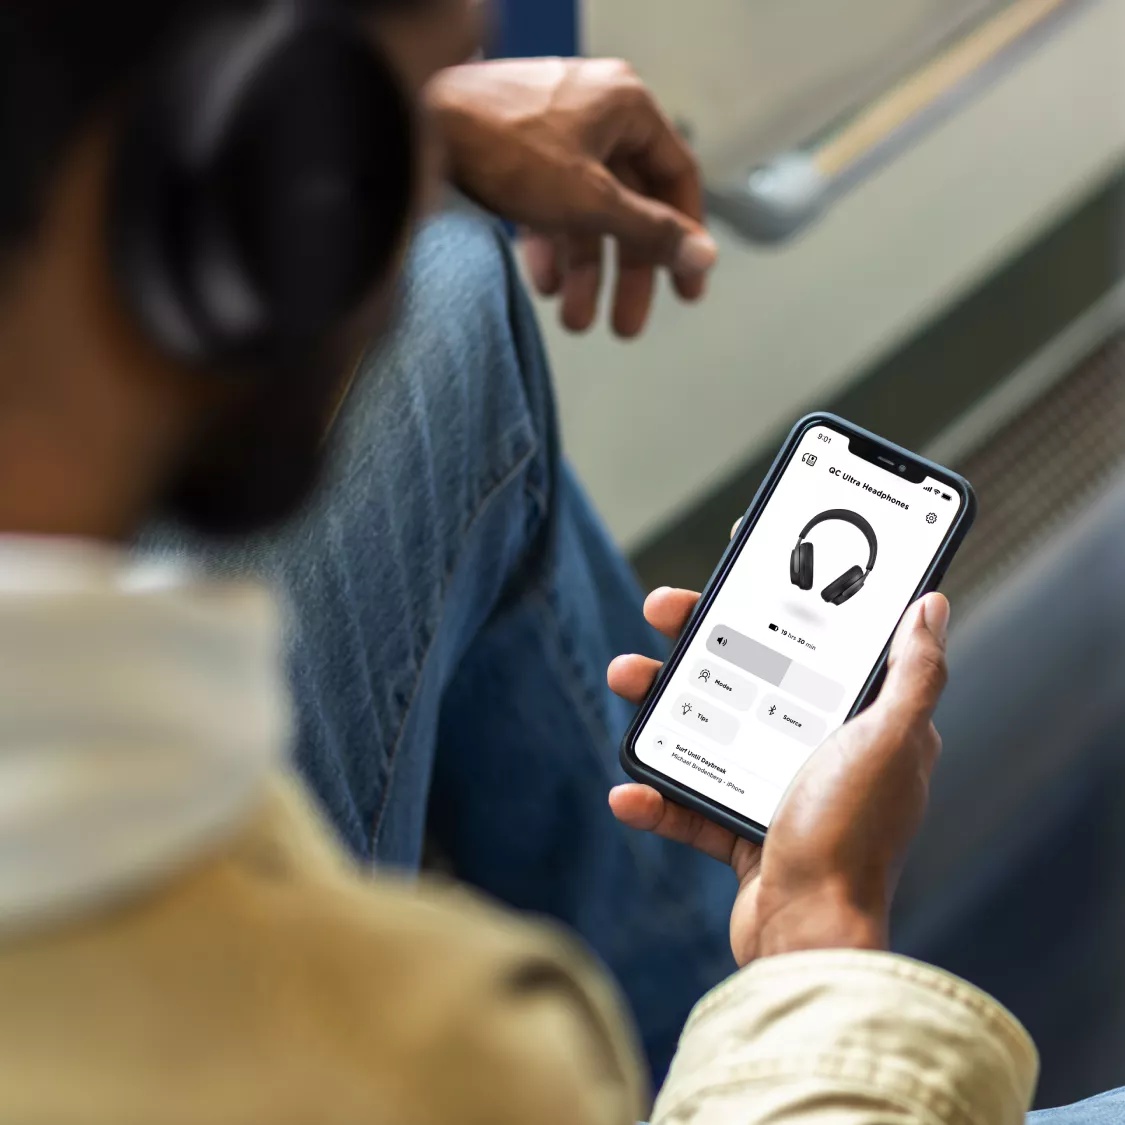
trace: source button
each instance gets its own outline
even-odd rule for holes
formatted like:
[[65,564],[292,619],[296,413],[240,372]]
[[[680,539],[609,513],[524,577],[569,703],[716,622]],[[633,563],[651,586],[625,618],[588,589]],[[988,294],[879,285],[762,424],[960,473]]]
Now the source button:
[[824,740],[826,733],[826,724],[822,718],[811,713],[776,695],[767,695],[757,713],[757,718],[766,726],[782,732],[807,746],[815,748]]

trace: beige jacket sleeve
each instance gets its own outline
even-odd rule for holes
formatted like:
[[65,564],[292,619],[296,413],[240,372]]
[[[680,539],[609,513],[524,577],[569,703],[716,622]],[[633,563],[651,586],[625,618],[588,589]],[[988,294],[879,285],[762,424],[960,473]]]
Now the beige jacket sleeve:
[[816,952],[767,959],[748,968],[702,1000],[688,1022],[668,1080],[658,1099],[652,1125],[893,1125],[1018,1125],[1029,1107],[1037,1075],[1038,1057],[1029,1036],[1012,1016],[979,990],[941,971],[885,953]]
[[[633,1125],[647,1110],[637,1047],[613,987],[588,958],[552,929],[529,924],[458,890],[373,881],[344,861],[297,790],[281,785],[238,839],[139,897],[0,946],[0,1125],[220,1125]],[[1028,1103],[1036,1065],[1034,1050],[1018,1025],[989,999],[948,976],[893,957],[867,954],[809,954],[766,960],[744,971],[701,1002],[689,1023],[653,1121],[666,1125],[1016,1125]]]

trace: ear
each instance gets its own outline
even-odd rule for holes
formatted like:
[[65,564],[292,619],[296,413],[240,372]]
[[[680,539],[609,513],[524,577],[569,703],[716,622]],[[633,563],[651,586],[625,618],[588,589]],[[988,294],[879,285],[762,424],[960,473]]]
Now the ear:
[[16,526],[91,534],[130,535],[151,498],[159,494],[188,442],[222,397],[232,399],[238,388],[215,388],[155,350],[127,312],[114,282],[105,229],[114,137],[112,121],[97,120],[76,136],[60,159],[45,190],[39,222],[20,255],[18,280],[4,304],[3,363],[6,371],[18,372],[23,389],[14,402],[18,382],[5,387],[5,421],[19,430],[53,469],[37,483],[41,491],[36,524],[22,518]]
[[860,566],[853,566],[841,576],[827,586],[822,592],[822,599],[835,605],[841,605],[859,592],[865,582],[866,574]]

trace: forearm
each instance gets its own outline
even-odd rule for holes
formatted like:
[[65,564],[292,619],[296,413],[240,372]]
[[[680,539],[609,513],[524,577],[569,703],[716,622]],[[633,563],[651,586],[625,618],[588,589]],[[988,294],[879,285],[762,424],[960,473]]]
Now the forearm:
[[536,62],[470,62],[444,69],[428,83],[425,94],[429,125],[439,143],[446,181],[486,209],[514,222],[527,223],[558,221],[561,203],[573,199],[573,188],[567,186],[567,175],[559,166],[563,157],[572,162],[581,158],[577,147],[562,136],[552,106],[553,89],[551,60]]
[[983,993],[943,972],[888,954],[864,952],[814,952],[762,959],[704,999],[693,1014],[654,1115],[654,1125],[748,1125],[768,1121],[776,1125],[867,1125],[890,1122],[950,1125],[1018,1125],[1029,1107],[1038,1067],[1034,1045],[1015,1019]]
[[426,86],[424,98],[428,121],[439,144],[447,180],[470,195],[481,169],[473,165],[493,162],[503,155],[503,120],[497,122],[476,112],[482,104],[491,105],[490,99],[476,90],[482,63],[474,61],[443,69]]

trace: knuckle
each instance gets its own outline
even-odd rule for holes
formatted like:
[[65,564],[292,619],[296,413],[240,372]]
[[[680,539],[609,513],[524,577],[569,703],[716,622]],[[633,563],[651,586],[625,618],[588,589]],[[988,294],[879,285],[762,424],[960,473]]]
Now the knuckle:
[[645,250],[652,261],[667,265],[673,261],[679,248],[684,233],[675,216],[669,211],[663,209],[655,213],[649,212],[647,216]]
[[588,223],[593,216],[606,215],[616,210],[620,202],[621,193],[619,185],[607,171],[599,166],[585,166],[578,172],[584,184],[584,190],[570,198],[566,206],[568,225],[578,228]]
[[928,641],[916,647],[911,664],[913,665],[912,674],[926,693],[939,693],[943,691],[948,681],[948,666],[945,653],[936,642]]
[[622,80],[620,87],[620,95],[624,103],[635,113],[650,113],[654,110],[655,102],[651,92],[645,83],[637,75],[633,74],[628,79]]
[[926,655],[926,662],[930,684],[940,692],[944,690],[949,680],[948,664],[944,652],[935,645],[929,649]]
[[705,828],[705,824],[702,818],[693,818],[689,821],[686,833],[686,842],[691,846],[697,846],[701,838]]
[[618,103],[633,107],[646,104],[652,99],[648,88],[632,65],[624,59],[615,58],[603,61],[602,76],[609,96]]
[[606,71],[609,77],[626,84],[639,80],[633,66],[628,60],[618,57],[614,57],[604,60]]
[[681,230],[674,220],[669,219],[661,222],[657,245],[657,252],[654,256],[659,262],[671,265],[676,257],[683,235]]
[[616,202],[614,184],[604,168],[584,159],[575,158],[568,163],[564,174],[570,188],[562,199],[560,227],[567,232],[580,235],[597,226],[606,214],[612,210]]

